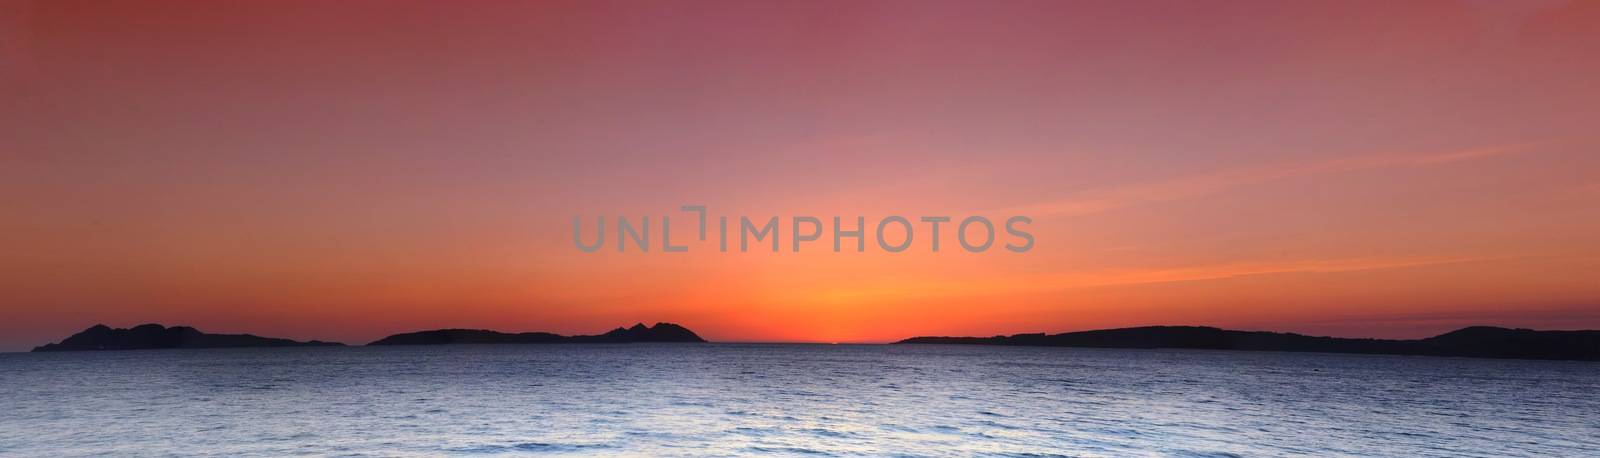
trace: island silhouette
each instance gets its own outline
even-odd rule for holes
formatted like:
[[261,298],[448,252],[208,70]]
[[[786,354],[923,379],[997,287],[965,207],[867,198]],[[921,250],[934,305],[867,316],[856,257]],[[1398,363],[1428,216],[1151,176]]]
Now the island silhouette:
[[342,343],[315,341],[303,342],[279,338],[262,337],[246,334],[208,334],[191,327],[183,326],[166,327],[159,324],[144,324],[129,328],[111,328],[100,323],[59,342],[36,347],[31,351],[38,352],[66,351],[157,349],[198,348],[280,347],[343,346]]
[[376,346],[393,345],[488,344],[536,344],[559,343],[612,343],[667,342],[702,343],[707,342],[689,329],[670,323],[658,323],[649,327],[639,323],[629,328],[620,327],[600,335],[588,335],[566,336],[545,332],[505,333],[488,330],[460,329],[444,329],[395,334],[367,344]]
[[[1545,331],[1484,326],[1468,327],[1424,339],[1406,340],[1307,336],[1293,333],[1230,330],[1197,326],[1152,326],[1049,334],[1040,333],[976,337],[925,336],[901,340],[894,344],[934,344],[1150,349],[1183,349],[1338,353],[1493,358],[1600,361],[1600,330],[1566,331]],[[208,334],[187,326],[164,327],[158,324],[145,324],[122,330],[98,324],[56,343],[35,347],[34,352],[110,350],[344,346],[335,342],[293,340],[242,334]],[[640,343],[653,342],[708,342],[689,329],[673,323],[657,323],[651,327],[641,323],[596,335],[563,335],[546,332],[509,333],[478,329],[440,329],[394,334],[372,342],[368,346],[476,344]]]
[[1600,361],[1600,330],[1544,331],[1483,326],[1468,327],[1424,339],[1408,340],[1320,337],[1289,333],[1227,330],[1211,327],[1189,326],[1152,326],[1050,334],[1041,333],[986,337],[916,337],[896,342],[900,344],[955,344],[1021,346],[1168,349],[1187,349],[1339,353],[1561,360]]
[[[187,326],[166,327],[159,324],[145,324],[125,329],[98,324],[56,343],[35,347],[32,352],[161,349],[182,349],[268,347],[345,346],[341,343],[317,341],[303,342],[280,338],[264,337],[247,334],[208,334]],[[506,333],[487,330],[459,329],[444,329],[395,334],[367,344],[376,346],[399,345],[584,343],[687,342],[707,342],[692,331],[673,323],[657,323],[650,327],[640,323],[628,328],[620,327],[603,334],[568,336],[544,332]]]

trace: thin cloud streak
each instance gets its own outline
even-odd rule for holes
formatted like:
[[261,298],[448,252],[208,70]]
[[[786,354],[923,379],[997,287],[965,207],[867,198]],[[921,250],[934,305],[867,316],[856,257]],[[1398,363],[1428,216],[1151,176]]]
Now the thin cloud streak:
[[1093,272],[1071,272],[967,282],[932,282],[909,284],[888,288],[844,289],[818,292],[819,299],[833,303],[872,300],[1051,292],[1075,289],[1218,280],[1260,275],[1285,274],[1326,274],[1417,267],[1506,259],[1498,257],[1427,256],[1417,257],[1314,259],[1274,262],[1270,261],[1235,262],[1175,268],[1105,270]]
[[1522,153],[1546,143],[1526,143],[1422,154],[1384,154],[1299,164],[1284,164],[1247,168],[1219,173],[1089,191],[1078,196],[1061,200],[1009,208],[997,213],[1027,215],[1037,218],[1082,216],[1135,206],[1203,197],[1243,186],[1285,179],[1367,170],[1438,165]]

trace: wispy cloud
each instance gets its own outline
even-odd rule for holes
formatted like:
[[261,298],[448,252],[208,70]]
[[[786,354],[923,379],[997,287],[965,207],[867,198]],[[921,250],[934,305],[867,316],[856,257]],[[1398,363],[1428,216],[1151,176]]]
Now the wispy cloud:
[[1600,181],[1595,183],[1589,183],[1576,186],[1568,189],[1569,192],[1575,194],[1581,194],[1600,193]]
[[1523,143],[1461,150],[1425,153],[1386,153],[1306,163],[1276,164],[1174,179],[1092,190],[1059,200],[1043,202],[1009,208],[999,213],[1028,215],[1035,217],[1064,217],[1088,215],[1128,207],[1202,197],[1245,186],[1279,180],[1354,171],[1439,165],[1506,155],[1528,151],[1544,143]]
[[1046,292],[1076,289],[1217,280],[1272,274],[1326,274],[1428,266],[1503,259],[1492,257],[1436,256],[1379,257],[1274,261],[1244,261],[1177,267],[1066,272],[955,282],[920,282],[862,288],[850,288],[819,291],[821,299],[832,302],[841,302],[866,300]]

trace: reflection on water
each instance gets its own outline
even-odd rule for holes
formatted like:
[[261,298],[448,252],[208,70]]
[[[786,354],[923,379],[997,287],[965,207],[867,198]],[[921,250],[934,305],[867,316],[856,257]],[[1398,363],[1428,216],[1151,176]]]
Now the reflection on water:
[[1584,455],[1600,453],[1600,363],[1274,353],[936,346],[892,346],[631,344],[195,350],[0,355],[0,455],[313,454],[428,455],[489,453],[643,455],[1122,455],[1331,454],[1378,455]]

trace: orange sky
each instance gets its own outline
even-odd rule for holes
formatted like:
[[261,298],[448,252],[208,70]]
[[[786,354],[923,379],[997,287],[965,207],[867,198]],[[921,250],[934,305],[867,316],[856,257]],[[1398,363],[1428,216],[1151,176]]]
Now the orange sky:
[[[1468,324],[1600,329],[1600,2],[1053,2],[473,2],[163,2],[0,0],[0,350],[22,350],[100,323],[121,326],[152,322],[298,338],[363,342],[396,332],[443,326],[590,333],[638,321],[678,321],[712,340],[877,342],[928,334],[982,335],[1156,324],[1191,324],[1354,336],[1421,337]],[[832,253],[827,237],[799,253],[720,253],[696,242],[688,253],[581,253],[571,243],[572,216],[673,216],[675,240],[693,233],[681,204],[706,204],[714,216],[908,216],[1031,215],[1032,251],[963,253],[947,231],[940,254],[919,247],[900,252]]]

